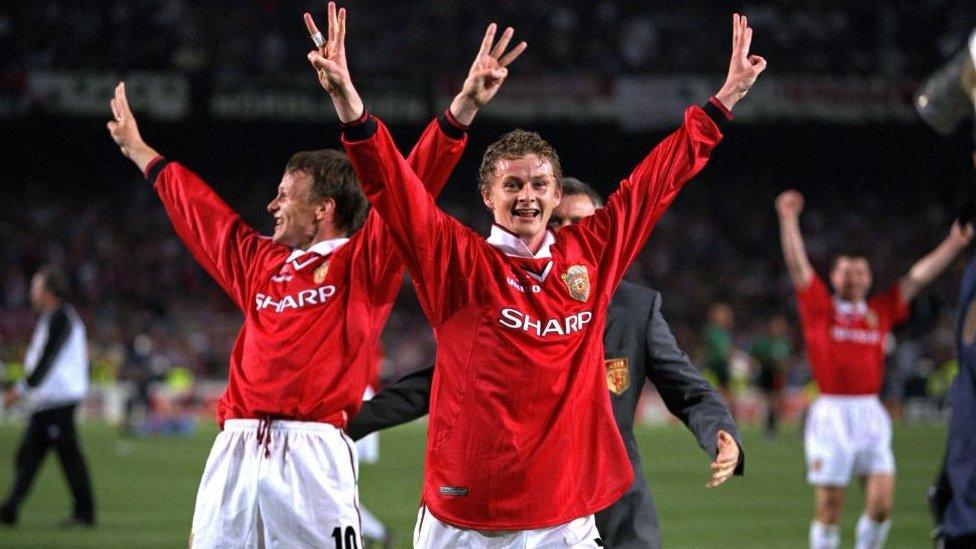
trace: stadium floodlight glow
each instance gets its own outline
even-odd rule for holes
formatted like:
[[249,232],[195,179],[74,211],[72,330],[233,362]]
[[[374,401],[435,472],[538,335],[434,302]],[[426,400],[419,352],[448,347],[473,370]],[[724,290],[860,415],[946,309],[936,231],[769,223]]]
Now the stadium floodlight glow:
[[969,37],[967,46],[959,51],[946,63],[938,69],[922,84],[915,96],[915,107],[924,121],[937,132],[943,135],[947,135],[953,132],[964,118],[972,114],[976,105],[976,29]]

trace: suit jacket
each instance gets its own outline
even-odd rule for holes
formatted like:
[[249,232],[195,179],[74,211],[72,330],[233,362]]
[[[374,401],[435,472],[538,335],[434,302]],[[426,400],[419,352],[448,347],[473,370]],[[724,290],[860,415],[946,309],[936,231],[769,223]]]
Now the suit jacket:
[[[702,448],[712,457],[716,457],[717,433],[720,429],[730,432],[740,447],[740,460],[735,473],[740,476],[744,470],[744,456],[741,439],[730,412],[717,390],[703,379],[686,354],[679,348],[661,311],[661,293],[624,281],[619,286],[610,303],[604,341],[608,385],[615,417],[635,474],[631,488],[619,501],[596,516],[598,528],[608,547],[660,547],[658,521],[646,480],[641,472],[640,457],[633,431],[638,401],[647,379],[654,384],[668,409],[692,431]],[[369,400],[347,427],[347,433],[356,440],[374,431],[408,422],[427,414],[433,373],[432,367],[407,375]]]
[[959,369],[951,388],[948,401],[951,411],[948,429],[945,475],[951,490],[951,497],[945,510],[943,527],[946,535],[953,538],[976,534],[976,461],[973,457],[973,449],[976,445],[976,255],[967,266],[963,276],[957,325],[957,353]]

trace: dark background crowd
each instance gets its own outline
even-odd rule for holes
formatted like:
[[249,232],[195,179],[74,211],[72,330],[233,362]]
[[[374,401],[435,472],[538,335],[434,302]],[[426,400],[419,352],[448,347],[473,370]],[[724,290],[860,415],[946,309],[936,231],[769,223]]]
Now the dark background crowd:
[[[427,2],[384,0],[352,0],[342,3],[350,9],[349,48],[355,52],[354,67],[361,74],[376,73],[414,79],[446,74],[452,76],[469,64],[467,45],[479,38],[489,18],[515,27],[532,46],[532,54],[520,62],[521,71],[591,72],[614,76],[622,72],[654,73],[723,71],[725,59],[702,54],[729,49],[727,12],[734,8],[748,15],[766,57],[782,61],[779,72],[905,76],[927,74],[932,63],[955,50],[976,16],[976,5],[962,0],[882,0],[814,2],[755,0],[733,5],[711,2],[598,0],[590,2],[559,0],[526,0]],[[110,67],[119,70],[168,70],[211,73],[224,78],[282,77],[304,72],[308,43],[299,13],[325,9],[322,1],[250,0],[195,2],[184,0],[158,0],[86,2],[60,0],[12,1],[0,8],[0,47],[16,54],[0,59],[2,70],[44,67],[66,69]]]
[[[831,254],[841,248],[867,249],[875,272],[875,290],[883,289],[944,238],[962,197],[974,187],[970,132],[961,130],[948,138],[939,137],[918,120],[852,124],[798,120],[791,122],[734,124],[710,165],[685,191],[661,221],[628,277],[663,291],[665,313],[681,345],[699,362],[704,352],[701,334],[711,304],[729,302],[735,314],[733,341],[745,353],[772,315],[787,314],[794,343],[790,381],[797,387],[807,382],[793,294],[782,260],[773,200],[780,191],[796,187],[807,196],[802,223],[813,265],[825,277]],[[95,379],[129,379],[181,367],[199,378],[222,378],[241,316],[179,242],[152,190],[114,147],[103,125],[109,116],[107,95],[104,117],[70,116],[32,110],[0,118],[0,198],[5,214],[0,220],[0,360],[20,362],[35,318],[26,301],[30,274],[44,262],[58,262],[70,272],[75,302],[87,321]],[[703,74],[721,81],[728,51],[727,6],[702,2],[534,1],[422,3],[355,0],[343,3],[350,8],[349,51],[353,70],[422,88],[458,81],[489,18],[515,27],[530,46],[509,79],[529,83],[550,74],[589,73],[609,80],[625,74]],[[325,2],[236,1],[199,3],[178,0],[85,2],[42,0],[0,6],[0,52],[0,83],[12,90],[29,70],[176,71],[205,82],[289,80],[317,87],[304,55],[311,46],[299,16],[303,8],[322,11]],[[919,81],[959,48],[976,22],[976,3],[928,0],[907,2],[750,2],[740,6],[755,28],[754,49],[770,60],[770,72],[834,78],[869,74]],[[265,212],[289,155],[297,150],[339,146],[335,123],[218,120],[199,115],[179,120],[139,119],[147,143],[196,170],[259,231],[269,234],[272,218]],[[895,395],[931,392],[927,379],[953,356],[953,323],[961,263],[916,299],[912,320],[897,331],[888,390]],[[550,140],[561,154],[565,172],[593,184],[605,197],[667,130],[628,132],[613,124],[547,120],[525,124]],[[386,329],[384,377],[393,378],[432,363],[434,342],[407,283]],[[467,152],[440,202],[446,210],[484,233],[490,221],[474,189],[483,148],[512,125],[485,116],[476,120]],[[392,127],[405,153],[423,127],[401,123]]]

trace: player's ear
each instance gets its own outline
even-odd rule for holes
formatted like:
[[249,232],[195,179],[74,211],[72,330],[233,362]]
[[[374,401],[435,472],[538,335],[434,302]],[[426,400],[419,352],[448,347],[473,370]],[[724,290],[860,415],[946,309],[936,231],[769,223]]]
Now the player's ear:
[[321,221],[331,221],[334,219],[336,204],[334,199],[330,197],[320,200],[316,206],[315,211],[316,220]]
[[494,201],[489,188],[482,189],[482,195],[483,201],[486,206],[489,210],[494,210]]

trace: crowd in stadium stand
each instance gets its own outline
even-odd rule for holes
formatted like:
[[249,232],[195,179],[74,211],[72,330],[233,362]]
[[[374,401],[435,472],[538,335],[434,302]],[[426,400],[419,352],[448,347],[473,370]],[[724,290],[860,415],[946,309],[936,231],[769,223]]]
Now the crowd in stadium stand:
[[[487,3],[473,0],[422,4],[384,0],[346,0],[351,20],[349,38],[358,74],[451,75],[468,64],[468,45],[477,41],[487,20],[517,27],[534,52],[520,63],[520,71],[585,71],[604,74],[627,72],[703,72],[723,70],[728,39],[724,5],[666,0],[656,2],[525,0]],[[324,1],[248,0],[224,3],[219,9],[185,0],[78,2],[41,0],[11,3],[0,9],[0,49],[23,53],[0,59],[0,68],[94,68],[176,70],[188,73],[203,72],[230,77],[304,72],[309,41],[299,17],[300,10],[322,11]],[[738,7],[748,15],[765,56],[790,72],[898,76],[928,74],[933,59],[943,59],[961,46],[976,12],[974,3],[948,0],[836,2],[781,2],[754,0]]]

